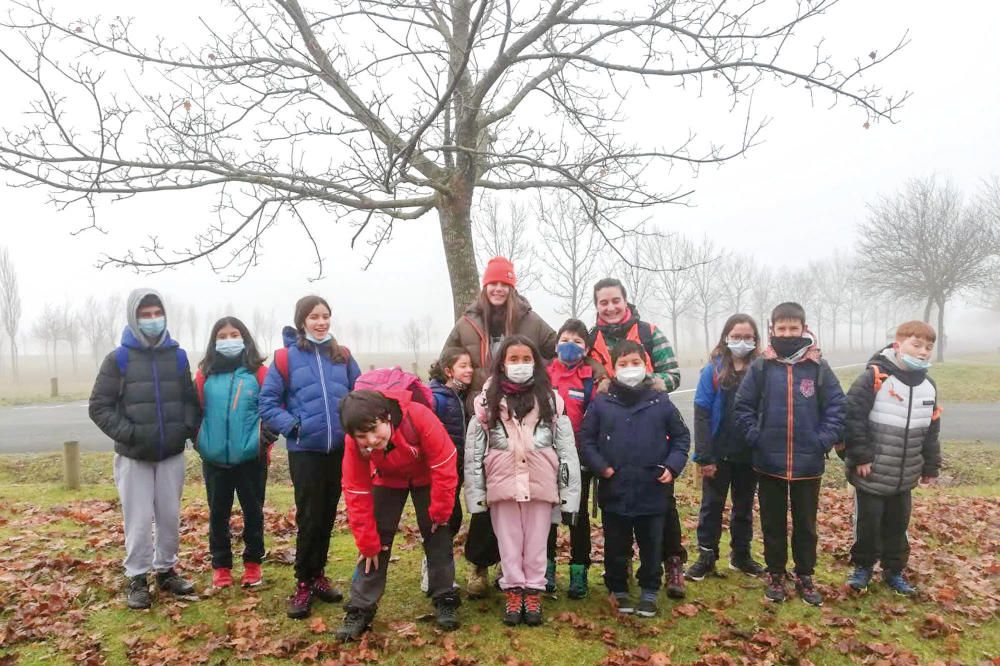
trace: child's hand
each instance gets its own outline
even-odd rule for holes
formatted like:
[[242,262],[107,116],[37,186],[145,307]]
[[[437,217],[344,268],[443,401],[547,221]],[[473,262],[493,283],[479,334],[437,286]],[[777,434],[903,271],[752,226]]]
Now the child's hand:
[[601,475],[604,479],[608,479],[612,477],[615,473],[613,468],[609,467],[608,466],[601,474]]
[[669,469],[665,468],[663,473],[657,480],[661,483],[665,484],[673,482],[673,477],[672,473]]
[[[373,571],[377,571],[379,567],[378,555],[371,557],[366,557],[359,553],[358,560],[359,565],[364,560],[364,573],[367,575]],[[380,549],[383,551],[387,551],[388,547],[384,546]]]
[[861,478],[867,478],[871,473],[872,464],[868,462],[867,464],[857,465],[855,469],[857,475]]
[[436,532],[439,528],[447,526],[447,523],[433,523],[431,527],[431,532],[432,534]]
[[707,464],[705,465],[700,465],[702,475],[706,478],[712,479],[715,477],[717,470],[717,464]]

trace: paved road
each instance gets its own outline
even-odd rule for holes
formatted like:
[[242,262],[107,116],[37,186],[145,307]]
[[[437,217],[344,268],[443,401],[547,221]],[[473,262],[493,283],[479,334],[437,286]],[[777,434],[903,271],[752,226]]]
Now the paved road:
[[[112,451],[112,443],[89,420],[86,401],[55,405],[39,405],[0,408],[0,453],[42,452],[60,450],[64,441],[77,439],[84,451]],[[955,440],[980,440],[1000,443],[1000,404],[946,404],[942,424],[943,438]],[[693,397],[697,368],[682,368],[682,386],[672,396],[691,426],[693,418]]]

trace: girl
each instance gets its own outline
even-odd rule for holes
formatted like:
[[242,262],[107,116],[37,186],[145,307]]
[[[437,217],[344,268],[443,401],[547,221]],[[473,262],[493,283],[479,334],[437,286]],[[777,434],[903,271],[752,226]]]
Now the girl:
[[730,568],[758,577],[764,572],[763,567],[752,559],[750,551],[753,533],[753,507],[757,477],[750,460],[750,449],[743,432],[735,421],[733,408],[736,392],[750,364],[760,352],[758,328],[753,318],[745,314],[734,314],[726,321],[719,340],[701,374],[695,397],[695,453],[693,460],[699,465],[702,475],[702,498],[697,531],[699,558],[685,573],[686,579],[699,581],[716,571],[722,527],[722,520],[727,494],[731,495],[732,505],[730,523],[731,545]]
[[506,596],[504,623],[511,626],[521,623],[538,626],[542,621],[541,596],[545,583],[546,543],[552,516],[569,515],[569,525],[574,522],[579,503],[580,470],[571,423],[563,413],[563,401],[552,389],[538,349],[526,337],[513,335],[500,344],[492,374],[482,393],[475,401],[475,419],[468,431],[465,455],[465,480],[467,508],[472,514],[488,510],[498,543],[503,573],[499,583]]
[[267,369],[246,326],[235,317],[223,317],[214,324],[205,353],[196,373],[195,384],[203,415],[195,447],[200,454],[209,507],[209,543],[213,570],[212,585],[217,588],[229,587],[232,583],[232,554],[229,522],[235,493],[239,500],[244,519],[243,587],[252,587],[262,583],[261,563],[264,555],[263,511],[270,447],[275,437],[262,427],[258,409],[258,397]]
[[274,362],[268,372],[259,400],[262,419],[273,431],[285,435],[296,506],[297,533],[295,570],[297,582],[296,589],[289,601],[287,615],[295,619],[308,617],[314,596],[328,603],[340,602],[342,594],[331,586],[324,573],[331,533],[341,492],[341,475],[344,435],[337,415],[340,401],[352,389],[361,370],[347,348],[340,346],[330,331],[331,310],[327,302],[319,296],[305,296],[295,304],[294,327],[284,327],[283,334],[285,347],[276,351]]

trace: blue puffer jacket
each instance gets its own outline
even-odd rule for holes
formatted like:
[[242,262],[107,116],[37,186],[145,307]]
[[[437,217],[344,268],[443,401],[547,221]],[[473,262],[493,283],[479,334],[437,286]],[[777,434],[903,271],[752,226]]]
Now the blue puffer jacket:
[[284,327],[283,336],[288,358],[288,383],[287,387],[276,362],[271,364],[259,397],[260,416],[268,427],[286,437],[286,444],[289,452],[304,451],[334,452],[343,448],[344,438],[338,413],[339,401],[351,391],[361,371],[353,357],[349,357],[347,363],[333,363],[326,354],[320,354],[315,344],[308,342],[305,351],[297,346],[298,336],[294,327]]
[[250,372],[244,365],[227,372],[214,372],[206,378],[200,369],[196,375],[195,384],[203,410],[203,420],[197,436],[196,449],[204,461],[223,466],[234,466],[259,458],[263,452],[258,400],[261,385],[268,369],[263,366],[255,373]]
[[467,422],[465,408],[462,398],[456,391],[437,380],[431,380],[429,385],[434,397],[434,410],[437,417],[441,421],[460,454],[464,453],[464,444]]
[[743,464],[749,464],[750,453],[745,439],[739,429],[731,427],[723,434],[723,425],[727,418],[726,405],[733,403],[738,384],[724,387],[720,385],[719,375],[722,371],[722,362],[720,357],[716,356],[702,370],[694,397],[695,417],[694,429],[695,441],[693,461],[702,465],[716,464],[721,461]]
[[735,407],[736,420],[744,431],[752,451],[753,465],[759,472],[788,480],[818,478],[824,473],[826,455],[839,440],[845,421],[846,398],[837,378],[826,362],[820,358],[817,350],[794,364],[783,363],[772,358],[759,357],[752,363],[737,392]]
[[604,511],[629,516],[653,515],[666,512],[673,484],[662,484],[657,480],[667,468],[678,478],[686,463],[690,444],[690,435],[681,415],[666,393],[647,388],[634,404],[627,405],[617,394],[614,382],[608,394],[599,394],[594,397],[584,418],[580,433],[582,463],[598,478],[608,466],[615,470],[614,475],[608,479],[600,478],[598,489],[598,503]]

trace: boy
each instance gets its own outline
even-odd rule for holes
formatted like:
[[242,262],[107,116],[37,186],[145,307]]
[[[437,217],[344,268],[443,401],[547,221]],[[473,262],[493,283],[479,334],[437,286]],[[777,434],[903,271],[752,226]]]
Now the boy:
[[875,354],[848,392],[845,445],[845,462],[848,480],[855,488],[855,540],[850,554],[855,570],[846,583],[857,592],[866,589],[871,580],[875,563],[880,558],[884,583],[898,594],[909,596],[917,592],[903,577],[909,554],[907,531],[911,510],[911,491],[919,482],[930,483],[938,476],[941,460],[939,436],[940,423],[935,384],[927,374],[936,337],[934,329],[922,321],[910,321],[899,326],[893,343]]
[[792,549],[795,566],[795,589],[807,604],[818,606],[824,601],[813,583],[817,544],[816,517],[826,455],[838,441],[843,427],[845,397],[836,377],[821,355],[814,338],[807,328],[804,308],[796,302],[784,302],[774,308],[771,316],[770,345],[750,366],[736,395],[735,416],[752,450],[752,463],[759,476],[758,492],[767,576],[765,599],[781,603],[788,597],[784,584],[787,559],[787,515],[790,502],[792,518]]
[[[602,366],[591,359],[586,358],[588,329],[582,321],[570,318],[559,329],[556,349],[557,355],[547,368],[552,385],[563,400],[574,432],[578,451],[580,447],[579,435],[584,416],[594,393],[594,387],[607,376]],[[591,563],[590,521],[587,506],[592,475],[587,470],[581,470],[581,500],[576,523],[570,527],[571,554],[568,596],[572,599],[582,599],[588,594],[588,569]],[[553,524],[549,532],[546,574],[546,592],[555,592],[557,526]]]
[[359,557],[343,624],[335,633],[340,641],[356,640],[370,625],[385,587],[392,545],[408,494],[413,504],[428,566],[428,594],[434,599],[436,624],[447,632],[459,626],[457,614],[459,599],[453,588],[455,572],[451,530],[447,527],[453,508],[458,479],[455,459],[457,452],[444,427],[430,408],[412,401],[409,391],[377,391],[359,390],[348,394],[340,403],[340,418],[346,435],[342,479],[349,524],[359,551]]
[[130,609],[147,609],[151,604],[147,575],[155,571],[159,590],[182,596],[194,594],[194,586],[175,572],[179,540],[179,515],[185,468],[184,452],[186,440],[193,437],[200,420],[200,409],[186,354],[167,332],[165,307],[161,295],[152,289],[136,289],[127,298],[127,325],[122,335],[121,345],[104,359],[95,382],[89,403],[89,417],[115,443],[114,476],[123,512],[126,554],[124,565],[127,578],[126,603]]
[[[642,344],[627,340],[619,343],[612,352],[615,374],[607,393],[595,396],[581,428],[581,454],[587,468],[599,478],[598,495],[605,537],[605,583],[617,606],[617,613],[653,617],[657,611],[656,600],[661,580],[665,524],[671,517],[670,509],[674,502],[674,482],[685,466],[690,443],[690,434],[680,414],[665,392],[656,390],[646,368],[646,354]],[[638,607],[633,604],[628,591],[628,566],[632,556],[633,535],[639,546],[640,565],[637,575],[641,595]],[[679,522],[673,529],[680,534]]]

